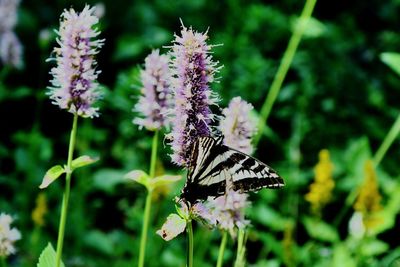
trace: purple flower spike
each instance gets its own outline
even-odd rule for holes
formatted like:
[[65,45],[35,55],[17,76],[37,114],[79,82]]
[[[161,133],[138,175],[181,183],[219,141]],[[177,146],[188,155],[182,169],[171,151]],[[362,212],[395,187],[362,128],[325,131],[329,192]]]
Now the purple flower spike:
[[175,35],[175,39],[171,53],[172,60],[171,65],[173,80],[172,86],[175,100],[175,104],[173,124],[173,130],[171,134],[173,154],[171,156],[173,162],[180,166],[188,167],[189,163],[191,150],[191,146],[198,137],[211,135],[211,129],[209,125],[214,118],[209,106],[216,103],[216,97],[212,93],[210,89],[209,84],[214,81],[214,75],[219,69],[216,62],[213,61],[210,51],[213,46],[206,44],[207,35],[193,31],[191,27],[188,29],[182,25],[181,36]]
[[245,194],[230,190],[225,195],[218,197],[214,199],[210,199],[207,204],[210,207],[212,216],[217,223],[217,227],[223,230],[229,231],[233,237],[235,232],[235,228],[245,228],[250,222],[245,219],[244,213],[244,209],[250,204],[247,200],[247,194]]
[[224,119],[221,119],[219,129],[224,136],[224,141],[225,145],[229,146],[247,154],[251,154],[253,152],[253,148],[251,144],[251,139],[256,132],[256,123],[250,119],[250,113],[253,108],[253,106],[240,98],[241,97],[234,97],[230,102],[228,107],[223,110]]
[[17,10],[20,3],[20,0],[0,0],[0,32],[4,32],[11,31],[13,30],[17,22]]
[[0,58],[3,63],[3,64],[12,66],[16,68],[21,68],[23,64],[22,59],[22,51],[23,49],[19,40],[13,31],[6,31],[8,32],[1,33],[0,36]]
[[145,118],[135,118],[132,122],[150,130],[156,130],[168,125],[169,121],[166,114],[171,107],[172,97],[170,85],[170,79],[169,63],[170,57],[167,55],[160,55],[159,50],[155,50],[145,58],[145,67],[140,74],[142,85],[143,85],[142,90],[143,96],[140,97],[139,101],[135,106],[134,111],[140,112]]
[[22,59],[22,46],[18,38],[14,32],[14,29],[17,22],[17,11],[20,1],[18,0],[0,0],[0,60],[4,65],[8,65],[17,68],[21,68],[23,64]]
[[98,116],[98,108],[93,106],[94,102],[99,99],[101,95],[98,90],[97,77],[100,72],[95,70],[96,62],[93,57],[100,51],[98,50],[103,44],[104,40],[98,40],[94,39],[101,33],[92,27],[98,23],[98,18],[92,14],[96,9],[86,6],[79,14],[72,9],[66,10],[62,13],[60,27],[58,33],[59,37],[56,42],[61,46],[54,48],[55,58],[49,59],[57,61],[57,66],[53,68],[50,73],[53,75],[52,84],[48,93],[54,104],[58,105],[60,108],[83,117],[93,117]]

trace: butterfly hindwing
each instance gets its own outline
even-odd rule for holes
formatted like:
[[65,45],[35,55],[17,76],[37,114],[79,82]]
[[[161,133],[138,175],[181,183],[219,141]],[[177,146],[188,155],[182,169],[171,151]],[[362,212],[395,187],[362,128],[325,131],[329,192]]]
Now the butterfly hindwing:
[[265,188],[278,188],[284,185],[283,179],[272,169],[262,162],[248,155],[237,150],[233,149],[210,137],[199,137],[193,146],[189,169],[188,178],[182,193],[181,197],[192,203],[198,200],[203,200],[210,196],[217,196],[225,194],[226,190],[230,189],[242,192],[256,191]]

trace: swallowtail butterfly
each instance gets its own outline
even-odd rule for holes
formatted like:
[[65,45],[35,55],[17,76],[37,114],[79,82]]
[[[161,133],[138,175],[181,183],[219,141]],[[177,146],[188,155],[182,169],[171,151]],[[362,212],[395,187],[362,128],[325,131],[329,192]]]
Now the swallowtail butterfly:
[[284,181],[274,170],[262,162],[246,154],[222,144],[222,138],[216,140],[211,137],[199,137],[193,145],[192,150],[187,180],[185,185],[182,191],[181,198],[192,204],[199,200],[204,200],[211,196],[219,196],[225,194],[228,190],[232,190],[242,192],[257,191],[263,188],[268,188],[275,189],[284,186]]

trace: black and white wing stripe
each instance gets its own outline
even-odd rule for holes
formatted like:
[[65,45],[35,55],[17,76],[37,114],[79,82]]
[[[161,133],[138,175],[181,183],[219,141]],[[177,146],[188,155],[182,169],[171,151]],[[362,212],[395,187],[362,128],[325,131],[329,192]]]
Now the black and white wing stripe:
[[284,181],[275,171],[265,164],[258,160],[248,155],[234,149],[228,147],[210,137],[201,137],[194,143],[187,181],[182,193],[181,197],[192,203],[198,200],[203,200],[210,196],[217,196],[225,194],[226,190],[230,189],[242,192],[256,191],[265,188],[278,188],[284,186]]

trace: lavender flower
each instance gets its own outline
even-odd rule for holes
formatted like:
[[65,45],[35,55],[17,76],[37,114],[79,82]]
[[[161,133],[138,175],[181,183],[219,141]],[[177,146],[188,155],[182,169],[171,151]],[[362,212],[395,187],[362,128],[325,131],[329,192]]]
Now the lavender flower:
[[188,166],[190,157],[191,145],[199,136],[211,136],[211,129],[209,124],[214,119],[209,106],[216,103],[216,98],[212,93],[209,86],[214,80],[214,75],[219,69],[216,62],[213,61],[210,51],[213,46],[206,44],[207,35],[193,31],[191,27],[188,29],[182,25],[181,36],[175,35],[175,39],[171,53],[172,58],[171,63],[173,78],[172,84],[175,101],[175,106],[173,124],[173,130],[171,134],[173,140],[172,143],[173,154],[171,156],[173,162],[181,166]]
[[143,96],[140,97],[139,101],[135,106],[134,110],[139,112],[144,115],[144,118],[135,118],[132,123],[134,123],[152,130],[156,130],[168,125],[169,121],[166,115],[167,111],[171,108],[172,95],[171,94],[170,81],[169,62],[170,58],[166,55],[160,55],[159,50],[155,50],[145,58],[145,67],[140,74],[142,85],[143,85],[142,90]]
[[[243,228],[249,224],[249,220],[245,220],[244,213],[244,209],[250,204],[247,200],[247,194],[240,193],[232,190],[228,190],[225,195],[219,197],[214,199],[210,199],[206,205],[208,206],[212,215],[211,217],[217,222],[217,227],[222,230],[229,231],[233,236],[235,228]],[[206,218],[210,218],[209,214]]]
[[250,117],[250,113],[253,108],[253,106],[240,98],[241,97],[234,97],[230,102],[228,107],[223,110],[223,114],[224,118],[220,120],[219,130],[221,131],[224,136],[224,142],[226,145],[245,153],[250,154],[253,152],[253,148],[251,144],[251,139],[256,132],[256,125],[255,121],[252,121]]
[[96,62],[93,57],[100,51],[98,50],[103,44],[104,40],[95,40],[100,32],[92,26],[98,23],[98,18],[93,15],[94,9],[86,6],[79,14],[72,9],[66,10],[62,13],[60,27],[58,33],[59,37],[57,41],[60,46],[53,49],[57,57],[49,59],[57,61],[57,67],[52,68],[50,73],[53,75],[52,84],[48,93],[54,104],[58,105],[61,109],[65,109],[72,113],[85,117],[93,117],[98,116],[98,108],[93,106],[94,102],[100,98],[100,94],[96,80],[100,71],[95,71]]
[[4,32],[11,31],[13,30],[16,24],[17,20],[17,11],[20,1],[21,0],[0,0],[0,32]]
[[21,239],[21,235],[19,231],[15,228],[11,228],[12,218],[11,216],[1,212],[0,217],[0,257],[6,257],[16,252],[16,250],[14,246],[15,241]]
[[0,33],[0,58],[3,63],[3,64],[12,66],[16,68],[21,68],[22,66],[22,47],[17,37],[14,32],[10,31],[6,31],[8,32]]
[[14,32],[14,28],[16,24],[17,20],[17,11],[20,0],[0,0],[0,59],[3,64],[12,66],[19,69],[22,65],[22,47],[17,37]]

